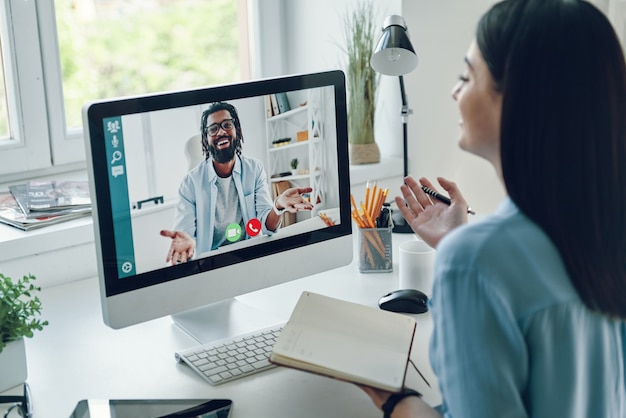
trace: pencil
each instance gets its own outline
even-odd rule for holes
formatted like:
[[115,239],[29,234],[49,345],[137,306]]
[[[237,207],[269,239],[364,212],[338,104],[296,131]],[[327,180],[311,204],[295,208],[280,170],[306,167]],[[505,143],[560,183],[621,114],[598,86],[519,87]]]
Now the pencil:
[[374,221],[380,216],[380,212],[382,205],[382,201],[384,193],[383,189],[379,188],[376,192],[376,194],[371,206],[370,211],[370,216]]
[[362,210],[364,214],[365,224],[366,224],[368,228],[375,228],[375,224],[369,213],[365,204],[363,203],[361,203],[361,210]]
[[[426,193],[431,196],[448,205],[450,205],[451,204],[451,200],[447,197],[438,193],[431,189],[425,186],[421,186],[421,189]],[[468,205],[467,209],[467,213],[473,215],[475,215],[475,213]]]
[[370,195],[370,199],[366,202],[367,211],[371,218],[375,219],[375,216],[373,216],[373,211],[374,205],[378,197],[378,192],[377,183],[374,183],[374,185]]
[[370,182],[368,179],[365,192],[365,201],[366,207],[369,202],[370,196]]
[[355,201],[354,197],[351,193],[350,196],[350,198],[351,204],[354,210],[358,212],[358,208]]
[[366,227],[361,218],[359,214],[357,209],[354,209],[351,213],[353,219],[359,228],[364,228]]
[[379,201],[378,201],[375,213],[374,219],[376,219],[380,217],[383,205],[388,195],[389,189],[385,188],[380,195]]
[[330,219],[325,213],[319,212],[318,215],[323,221],[327,226],[334,226],[335,224],[335,222]]

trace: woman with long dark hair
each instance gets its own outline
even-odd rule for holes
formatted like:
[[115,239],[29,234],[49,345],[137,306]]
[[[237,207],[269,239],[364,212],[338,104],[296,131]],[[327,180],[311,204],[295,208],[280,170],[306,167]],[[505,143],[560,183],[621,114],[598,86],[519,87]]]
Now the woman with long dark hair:
[[467,226],[467,203],[454,183],[439,177],[438,184],[451,197],[451,206],[429,199],[419,185],[436,188],[429,180],[407,177],[397,204],[416,234],[438,250],[431,306],[434,325],[430,356],[444,402],[433,410],[413,392],[395,395],[365,388],[378,407],[391,417],[583,417],[626,418],[626,69],[621,46],[607,18],[591,4],[580,0],[508,0],[495,4],[481,19],[465,60],[467,69],[452,92],[461,113],[460,148],[490,161],[509,194],[494,215]]

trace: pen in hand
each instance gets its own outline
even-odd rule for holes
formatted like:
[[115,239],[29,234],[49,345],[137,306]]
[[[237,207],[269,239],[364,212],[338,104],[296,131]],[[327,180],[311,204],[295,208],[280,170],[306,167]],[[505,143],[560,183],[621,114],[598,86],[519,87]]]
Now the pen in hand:
[[[421,186],[421,188],[424,192],[433,197],[448,205],[452,204],[451,203],[451,200],[447,197],[438,193],[431,189],[425,186]],[[467,213],[473,215],[475,215],[475,213],[468,205],[467,209]]]

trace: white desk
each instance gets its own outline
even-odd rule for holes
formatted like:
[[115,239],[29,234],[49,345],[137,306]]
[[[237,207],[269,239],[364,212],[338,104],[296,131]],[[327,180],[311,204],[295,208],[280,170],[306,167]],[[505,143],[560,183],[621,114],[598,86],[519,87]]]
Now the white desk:
[[[209,385],[187,367],[174,361],[174,351],[196,345],[194,340],[174,325],[169,317],[163,318],[120,330],[112,330],[104,325],[101,318],[98,285],[95,277],[46,289],[41,294],[44,316],[51,324],[26,342],[28,369],[28,382],[32,390],[35,418],[67,418],[80,399],[205,398],[228,398],[234,401],[233,417],[381,417],[380,413],[365,394],[355,385],[291,369],[279,368],[215,387]],[[394,234],[394,273],[360,274],[356,263],[334,270],[246,295],[238,299],[251,305],[266,308],[287,319],[301,292],[307,290],[374,306],[381,295],[398,287],[398,244],[413,236]],[[440,402],[436,381],[428,361],[428,342],[432,329],[430,313],[415,315],[417,326],[412,358],[433,387],[429,389],[411,367],[407,373],[407,385],[422,392],[426,401],[434,405]]]

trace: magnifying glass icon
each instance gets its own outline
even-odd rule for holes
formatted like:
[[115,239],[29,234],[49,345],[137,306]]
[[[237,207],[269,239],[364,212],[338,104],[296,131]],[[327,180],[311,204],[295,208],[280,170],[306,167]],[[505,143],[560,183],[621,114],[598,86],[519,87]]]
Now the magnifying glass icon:
[[117,150],[112,153],[112,159],[111,164],[113,164],[116,162],[121,160],[122,156],[122,155],[121,151]]

